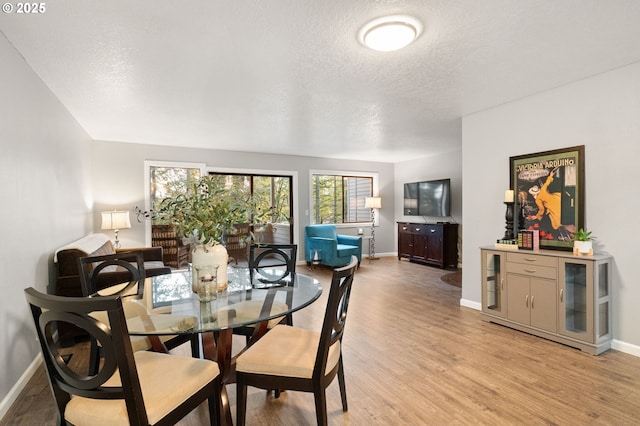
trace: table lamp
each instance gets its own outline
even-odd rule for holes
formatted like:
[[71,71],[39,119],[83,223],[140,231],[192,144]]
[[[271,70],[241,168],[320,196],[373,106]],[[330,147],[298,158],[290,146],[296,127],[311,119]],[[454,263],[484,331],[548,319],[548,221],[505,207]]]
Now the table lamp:
[[120,243],[118,237],[119,230],[126,228],[131,228],[130,217],[129,211],[115,211],[102,212],[102,223],[101,230],[114,230],[115,235],[115,239],[114,244],[115,248],[120,248]]

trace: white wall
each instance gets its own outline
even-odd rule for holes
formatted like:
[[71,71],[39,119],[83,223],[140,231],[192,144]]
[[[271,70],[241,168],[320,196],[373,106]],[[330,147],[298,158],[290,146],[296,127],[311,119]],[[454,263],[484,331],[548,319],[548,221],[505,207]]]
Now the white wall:
[[21,376],[40,351],[36,341],[34,325],[22,289],[31,286],[44,292],[52,271],[52,255],[55,249],[83,235],[92,228],[91,208],[90,170],[88,161],[90,157],[89,137],[0,32],[0,74],[3,82],[0,100],[0,187],[2,235],[0,246],[0,368],[0,416],[13,397],[12,389]]
[[[309,188],[309,171],[313,169],[362,172],[379,172],[379,190],[383,197],[394,200],[393,171],[394,167],[392,163],[385,163],[253,153],[199,149],[190,149],[162,146],[96,141],[93,145],[93,156],[94,184],[96,232],[99,232],[100,221],[98,216],[102,210],[117,209],[133,210],[135,206],[144,207],[144,160],[205,163],[209,167],[230,168],[248,170],[267,170],[297,172],[298,178],[298,211],[294,212],[300,257],[304,257],[304,226],[309,224],[310,218],[304,211],[310,209]],[[394,251],[393,203],[383,201],[380,218],[380,227],[376,229],[376,244],[377,254]],[[132,215],[132,228],[119,231],[123,247],[141,245],[145,241],[144,224],[138,224]],[[343,233],[355,233],[355,228],[351,230],[345,229]]]
[[481,304],[479,246],[490,245],[504,234],[504,191],[509,185],[509,156],[519,155],[585,144],[586,177],[585,196],[585,223],[597,238],[595,250],[611,254],[615,259],[613,275],[613,335],[619,348],[640,354],[640,335],[638,305],[640,298],[637,263],[638,251],[631,242],[640,209],[640,191],[636,174],[640,149],[640,64],[635,64],[468,116],[463,118],[463,220],[466,230],[463,249],[466,270],[463,275],[463,300]]

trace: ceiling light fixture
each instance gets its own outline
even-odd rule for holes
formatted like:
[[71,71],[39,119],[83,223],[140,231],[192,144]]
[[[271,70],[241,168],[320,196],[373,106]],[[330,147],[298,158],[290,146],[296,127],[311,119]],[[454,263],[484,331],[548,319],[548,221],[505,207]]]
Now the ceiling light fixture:
[[385,52],[398,50],[408,45],[416,39],[422,31],[422,24],[417,20],[409,16],[398,15],[379,18],[374,20],[365,25],[359,32],[359,39],[362,44],[374,50]]

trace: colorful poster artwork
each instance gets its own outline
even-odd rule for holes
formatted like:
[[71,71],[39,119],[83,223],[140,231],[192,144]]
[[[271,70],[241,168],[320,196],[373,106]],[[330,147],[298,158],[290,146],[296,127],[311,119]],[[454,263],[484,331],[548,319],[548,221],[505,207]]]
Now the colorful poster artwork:
[[514,157],[510,158],[511,178],[511,186],[515,193],[515,214],[514,225],[517,234],[520,230],[539,230],[540,248],[562,249],[571,250],[575,231],[583,226],[584,186],[584,146],[569,148]]

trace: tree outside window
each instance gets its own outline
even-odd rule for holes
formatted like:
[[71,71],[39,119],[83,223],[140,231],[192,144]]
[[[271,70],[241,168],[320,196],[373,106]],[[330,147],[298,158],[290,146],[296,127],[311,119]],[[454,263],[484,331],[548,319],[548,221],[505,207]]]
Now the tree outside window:
[[373,177],[366,177],[335,175],[327,175],[313,174],[312,178],[313,222],[315,224],[358,223],[370,221],[371,214],[370,209],[364,208],[364,201],[366,197],[371,197],[373,192]]

